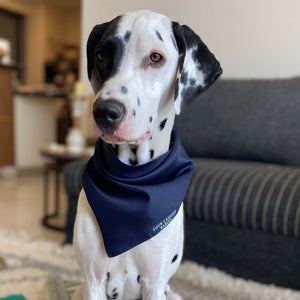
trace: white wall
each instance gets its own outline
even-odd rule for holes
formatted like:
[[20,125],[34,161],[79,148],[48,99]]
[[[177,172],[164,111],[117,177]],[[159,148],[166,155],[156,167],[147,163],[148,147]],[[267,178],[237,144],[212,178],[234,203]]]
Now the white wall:
[[24,96],[16,94],[14,98],[14,112],[15,124],[14,128],[15,150],[15,165],[17,169],[41,167],[45,164],[45,159],[41,156],[40,151],[43,146],[51,143],[56,140],[56,123],[55,104],[55,100],[46,97]]
[[90,31],[95,24],[107,21],[118,15],[128,11],[140,9],[148,9],[165,14],[175,21],[189,25],[193,30],[197,32],[220,61],[224,71],[223,77],[238,78],[265,78],[288,77],[300,74],[300,0],[187,0],[183,1],[167,0],[128,0],[124,1],[110,0],[82,0],[82,42],[81,77],[87,85],[86,68],[85,45]]

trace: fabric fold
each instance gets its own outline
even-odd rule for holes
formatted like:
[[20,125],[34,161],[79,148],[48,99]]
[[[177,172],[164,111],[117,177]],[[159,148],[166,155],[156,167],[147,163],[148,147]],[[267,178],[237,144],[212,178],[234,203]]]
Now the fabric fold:
[[170,223],[176,215],[186,194],[190,182],[194,167],[193,163],[181,146],[178,132],[174,129],[170,138],[173,144],[169,151],[157,158],[145,164],[136,166],[126,165],[120,161],[110,145],[99,139],[96,144],[94,156],[89,161],[84,175],[83,186],[89,203],[93,211],[101,230],[107,255],[111,257],[116,256],[140,244],[156,235]]

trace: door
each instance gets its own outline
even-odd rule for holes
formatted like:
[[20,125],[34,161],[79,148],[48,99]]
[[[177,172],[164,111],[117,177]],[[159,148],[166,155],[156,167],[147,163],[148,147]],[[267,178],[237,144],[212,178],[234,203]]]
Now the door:
[[13,122],[13,90],[12,86],[13,78],[13,69],[8,67],[0,66],[0,166],[8,166],[14,164],[14,145]]

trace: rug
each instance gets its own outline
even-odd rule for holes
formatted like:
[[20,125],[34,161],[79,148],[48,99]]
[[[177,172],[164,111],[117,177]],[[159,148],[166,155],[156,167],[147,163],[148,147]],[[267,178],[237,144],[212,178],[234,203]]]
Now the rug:
[[[82,281],[82,277],[75,260],[73,250],[71,246],[62,246],[53,242],[34,238],[25,233],[16,233],[0,231],[0,255],[2,263],[0,270],[0,298],[7,297],[13,295],[22,295],[28,300],[67,300],[71,299],[72,295]],[[188,300],[300,300],[300,292],[257,283],[236,278],[212,268],[206,268],[191,262],[183,262],[170,282],[172,289],[182,295],[183,299]]]

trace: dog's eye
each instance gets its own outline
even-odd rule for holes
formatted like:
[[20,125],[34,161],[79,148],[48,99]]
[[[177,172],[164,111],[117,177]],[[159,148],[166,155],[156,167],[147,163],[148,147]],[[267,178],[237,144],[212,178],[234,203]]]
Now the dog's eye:
[[98,61],[102,62],[105,61],[106,58],[103,52],[98,52],[96,56],[98,60]]
[[154,52],[150,54],[150,58],[151,62],[155,63],[159,63],[163,58],[162,55],[161,55],[158,53]]

